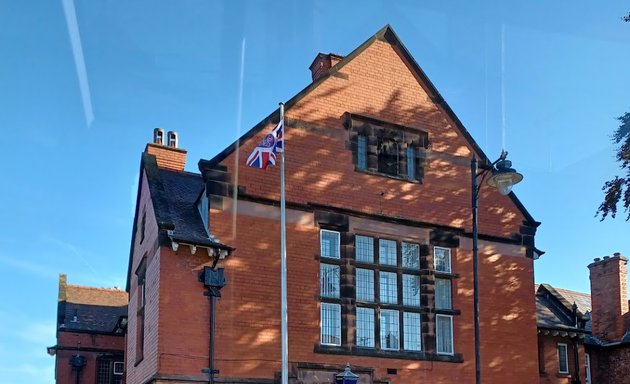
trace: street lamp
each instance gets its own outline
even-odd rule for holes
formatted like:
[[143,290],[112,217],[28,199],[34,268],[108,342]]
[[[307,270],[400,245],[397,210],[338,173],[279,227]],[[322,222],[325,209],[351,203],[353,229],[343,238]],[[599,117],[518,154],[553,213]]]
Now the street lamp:
[[[471,163],[472,199],[473,252],[473,261],[474,327],[476,384],[480,384],[480,350],[479,327],[479,291],[478,260],[478,223],[477,216],[479,193],[484,180],[490,173],[491,175],[487,182],[491,186],[495,188],[503,195],[508,195],[511,191],[513,186],[523,180],[523,175],[517,172],[512,167],[511,161],[506,160],[507,152],[503,149],[500,156],[501,157],[489,165],[482,165],[482,170],[478,172],[478,163],[474,154]],[[482,179],[477,183],[478,178]]]
[[347,364],[343,372],[339,373],[335,375],[335,384],[356,384],[358,381],[359,376],[350,371],[350,364]]

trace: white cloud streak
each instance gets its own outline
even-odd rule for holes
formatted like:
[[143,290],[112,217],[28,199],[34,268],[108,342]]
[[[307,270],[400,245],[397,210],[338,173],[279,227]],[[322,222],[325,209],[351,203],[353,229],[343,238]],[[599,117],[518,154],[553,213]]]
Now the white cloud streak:
[[78,249],[73,245],[62,240],[52,237],[48,236],[43,239],[52,243],[74,255],[84,263],[91,271],[94,275],[98,275],[96,270],[88,261]]
[[76,71],[78,78],[86,122],[87,126],[90,127],[94,119],[92,104],[87,74],[78,25],[74,0],[62,0],[63,7],[64,11],[74,59]]
[[0,256],[0,263],[18,270],[42,277],[56,280],[58,279],[58,275],[56,271],[42,266],[40,264],[1,255]]

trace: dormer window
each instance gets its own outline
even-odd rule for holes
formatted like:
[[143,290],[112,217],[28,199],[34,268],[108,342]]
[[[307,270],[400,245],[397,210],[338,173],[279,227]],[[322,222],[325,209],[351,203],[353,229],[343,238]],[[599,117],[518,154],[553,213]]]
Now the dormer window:
[[416,128],[407,127],[374,119],[369,117],[346,113],[344,123],[349,132],[349,147],[353,152],[353,161],[356,171],[366,172],[414,182],[421,182],[424,173],[425,153],[429,146],[428,134]]

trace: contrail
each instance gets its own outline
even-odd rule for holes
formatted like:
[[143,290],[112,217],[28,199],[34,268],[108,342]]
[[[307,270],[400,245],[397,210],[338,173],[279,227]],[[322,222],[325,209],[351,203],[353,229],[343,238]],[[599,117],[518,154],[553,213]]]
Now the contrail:
[[90,127],[94,119],[93,111],[87,75],[80,37],[74,2],[74,0],[62,0],[68,31],[72,48],[76,71],[78,78],[86,122],[87,126]]

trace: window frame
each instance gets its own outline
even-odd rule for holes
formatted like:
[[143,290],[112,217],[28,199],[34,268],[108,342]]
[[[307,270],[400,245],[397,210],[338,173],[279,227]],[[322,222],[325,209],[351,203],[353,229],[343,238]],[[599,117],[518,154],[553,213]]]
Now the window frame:
[[[398,287],[398,275],[396,272],[386,271],[378,271],[378,288],[379,294],[378,299],[378,303],[388,305],[392,305],[399,306]],[[384,278],[387,280],[384,285]],[[388,289],[383,289],[384,286]]]
[[[328,346],[341,346],[342,342],[342,337],[341,310],[341,306],[339,303],[321,302],[320,305],[320,344]],[[324,316],[325,307],[332,308],[336,308],[336,313],[337,317],[336,320],[337,324],[332,324],[326,328],[324,325],[324,321],[330,319]],[[333,335],[327,335],[332,338],[338,337],[339,343],[329,343],[324,341],[324,329],[335,329],[337,333]]]
[[[569,368],[568,349],[568,345],[565,343],[557,343],[557,347],[558,369],[558,373],[561,374],[569,374]],[[561,348],[564,348],[564,362],[566,366],[566,370],[563,370],[562,367],[561,352]]]
[[[395,239],[357,233],[354,237],[355,245],[355,266],[354,271],[355,279],[356,297],[355,312],[364,307],[368,307],[374,310],[377,326],[374,330],[375,352],[390,353],[423,353],[422,348],[422,315],[427,309],[422,306],[421,289],[422,279],[420,243],[401,239]],[[397,349],[386,347],[381,328],[383,319],[383,313],[393,316],[388,311],[397,313],[396,321],[397,327]],[[361,293],[364,289],[359,277],[366,273],[372,272],[374,279],[374,301],[367,301]],[[404,319],[412,319],[418,323],[418,328],[415,332],[414,339],[419,338],[418,344],[420,349],[405,349],[405,341],[408,336],[406,332],[411,329]],[[409,284],[417,282],[418,291],[416,295],[408,297],[405,288],[410,289]],[[411,263],[406,263],[403,254],[407,246],[411,249],[412,259]],[[359,256],[364,250],[370,248],[373,253],[373,258]],[[358,348],[365,348],[358,339],[358,329],[353,344]],[[366,242],[371,243],[371,247],[364,246]],[[385,258],[383,252],[387,252],[389,257]],[[355,319],[356,329],[360,326],[356,323],[358,315]]]
[[[390,267],[399,268],[398,257],[398,249],[399,251],[398,243],[396,240],[385,238],[378,238],[378,265],[382,266],[386,266]],[[387,260],[383,256],[383,251],[384,249],[388,251],[392,249],[390,245],[385,244],[391,244],[392,242],[394,246],[394,250],[393,263],[391,261],[391,255],[388,254]]]
[[[379,331],[380,349],[384,351],[401,351],[401,338],[400,319],[400,315],[401,311],[397,309],[381,309],[379,312]],[[393,329],[397,330],[396,336],[396,340],[397,346],[394,348],[389,348],[384,346],[384,339],[388,336],[384,334],[384,313],[391,313],[392,315],[390,318],[395,326]]]
[[[355,297],[357,302],[363,302],[374,303],[376,302],[375,277],[375,270],[368,268],[364,268],[357,267],[355,270]],[[359,278],[359,271],[366,271],[370,273],[365,275],[372,278],[367,279],[365,287],[363,284],[363,280]],[[368,292],[364,297],[362,293],[364,290]],[[370,299],[365,297],[370,296]]]
[[[320,263],[320,297],[324,298],[335,299],[339,299],[341,296],[340,292],[341,284],[340,280],[341,276],[341,269],[339,264]],[[332,279],[327,274],[333,273]],[[326,268],[329,271],[325,271]],[[325,272],[326,278],[324,275]]]
[[[434,262],[434,270],[439,273],[452,274],[452,249],[450,248],[438,246],[434,246],[433,248]],[[438,269],[437,254],[436,250],[444,250],[448,251],[448,270],[446,270]]]
[[[415,312],[403,311],[403,325],[402,323],[403,331],[403,341],[402,350],[412,352],[421,352],[423,344],[422,335],[422,316],[420,312]],[[418,349],[407,348],[407,344],[411,342],[407,336],[413,334],[406,332],[408,326],[407,323],[406,315],[417,315],[418,319],[417,320],[417,325],[418,333],[417,331],[418,341]]]
[[[356,306],[356,314],[355,337],[355,343],[358,348],[365,348],[376,349],[376,340],[375,336],[376,332],[376,311],[374,308],[365,306]],[[359,324],[365,324],[359,321],[359,309],[367,311],[371,311],[371,326],[366,329],[362,328]],[[359,332],[363,333],[364,332],[369,335],[371,333],[371,345],[359,345]]]
[[420,183],[424,175],[425,159],[422,153],[430,148],[429,133],[418,127],[406,126],[373,118],[368,116],[346,112],[344,116],[344,125],[349,131],[347,148],[352,151],[352,160],[356,171],[363,172],[413,183]]
[[[411,270],[418,271],[421,269],[420,264],[421,266],[420,257],[420,245],[419,243],[404,241],[400,241],[400,250],[401,260],[400,264],[401,268]],[[417,251],[414,256],[414,260],[417,256],[417,266],[413,266],[409,264],[406,265],[406,261],[405,250],[407,248],[413,248]]]
[[[419,308],[421,307],[421,279],[420,275],[413,274],[403,273],[401,278],[402,292],[402,305],[406,307]],[[415,295],[408,296],[407,294],[409,290],[413,290],[413,281],[415,280],[417,283],[417,291]],[[408,283],[409,279],[408,278],[412,279],[410,283]],[[407,284],[412,284],[411,287]]]
[[[434,293],[434,297],[435,297],[434,301],[435,309],[438,310],[453,310],[452,285],[452,279],[435,277],[434,286],[435,284]],[[448,299],[448,306],[438,306],[439,299],[444,295],[437,293],[442,289],[439,289],[438,281],[442,281],[446,283],[448,288],[448,295],[444,296]]]
[[[453,356],[455,348],[454,347],[454,335],[453,330],[454,326],[453,321],[453,316],[451,315],[440,314],[436,314],[435,319],[436,324],[435,328],[436,332],[435,331],[436,337],[436,354],[441,355]],[[440,337],[440,328],[438,324],[438,318],[449,318],[450,334],[450,343],[451,351],[449,352],[440,351],[439,349],[440,341],[439,343]]]
[[[341,246],[340,241],[341,243],[341,235],[339,231],[330,230],[326,229],[320,229],[320,257],[328,259],[341,260],[341,249],[340,251]],[[323,251],[324,238],[323,233],[334,234],[337,236],[336,247],[336,255],[325,255]]]

